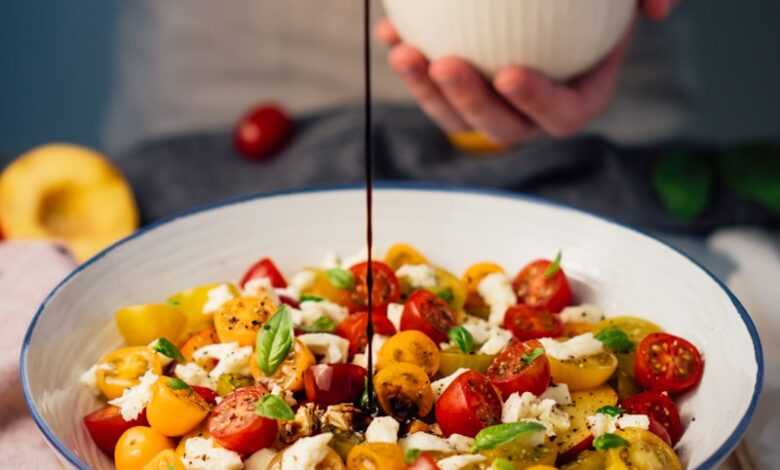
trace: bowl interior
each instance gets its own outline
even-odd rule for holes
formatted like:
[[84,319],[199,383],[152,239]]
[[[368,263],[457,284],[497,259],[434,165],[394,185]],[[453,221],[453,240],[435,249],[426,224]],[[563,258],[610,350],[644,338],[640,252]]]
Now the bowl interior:
[[[407,241],[419,247],[432,260],[459,274],[473,261],[494,260],[513,273],[531,259],[550,256],[562,249],[564,268],[573,280],[577,300],[599,304],[609,315],[630,314],[647,318],[696,344],[703,353],[707,364],[701,386],[682,401],[681,411],[688,430],[677,447],[687,468],[710,468],[736,444],[752,412],[761,378],[760,346],[752,324],[735,299],[705,271],[664,244],[632,230],[571,209],[497,193],[415,187],[385,187],[375,193],[375,231],[379,252],[394,241]],[[111,468],[110,463],[94,448],[81,424],[81,417],[98,404],[79,383],[77,377],[110,348],[120,344],[112,319],[115,309],[126,304],[158,302],[173,292],[205,282],[236,279],[253,260],[269,254],[287,274],[319,262],[326,250],[350,255],[364,246],[364,195],[361,189],[348,188],[276,195],[247,200],[185,215],[133,236],[84,265],[53,292],[31,326],[22,355],[22,381],[32,410],[46,436],[72,464],[97,468]],[[721,393],[726,383],[729,393]]]

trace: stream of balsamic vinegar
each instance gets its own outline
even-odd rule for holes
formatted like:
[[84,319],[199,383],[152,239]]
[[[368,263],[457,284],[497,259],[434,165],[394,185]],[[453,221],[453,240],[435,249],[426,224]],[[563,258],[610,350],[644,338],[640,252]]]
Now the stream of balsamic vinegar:
[[373,316],[373,280],[372,257],[373,232],[372,227],[373,156],[372,111],[372,83],[371,54],[371,0],[364,0],[364,62],[365,96],[364,108],[365,116],[365,126],[364,131],[365,143],[364,153],[365,163],[366,237],[368,266],[366,280],[368,321],[366,330],[367,334],[367,362],[368,368],[367,375],[368,379],[366,384],[368,401],[368,409],[373,413],[375,409],[373,379],[373,337],[374,333]]

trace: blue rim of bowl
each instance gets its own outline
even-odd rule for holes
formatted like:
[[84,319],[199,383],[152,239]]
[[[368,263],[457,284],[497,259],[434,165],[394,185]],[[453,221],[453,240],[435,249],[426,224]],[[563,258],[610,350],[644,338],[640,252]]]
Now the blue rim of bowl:
[[[406,190],[436,192],[451,192],[492,196],[526,201],[569,210],[586,215],[640,234],[668,248],[681,255],[713,279],[728,296],[739,314],[753,341],[755,359],[757,364],[756,383],[749,407],[729,437],[716,451],[694,470],[708,470],[724,460],[737,445],[744,434],[752,418],[762,389],[764,377],[764,362],[762,346],[756,327],[746,309],[726,285],[711,272],[684,252],[647,232],[612,219],[539,197],[500,189],[475,187],[431,182],[381,181],[374,184],[377,190]],[[249,194],[194,208],[157,221],[112,244],[79,266],[62,280],[46,297],[37,310],[26,332],[21,350],[20,367],[20,378],[26,404],[36,424],[50,444],[71,464],[79,469],[88,470],[88,466],[83,462],[54,435],[37,409],[31,396],[27,371],[27,354],[30,341],[38,320],[50,301],[69,280],[116,248],[161,226],[192,215],[223,207],[262,199],[292,195],[360,190],[366,187],[361,184],[319,186]]]

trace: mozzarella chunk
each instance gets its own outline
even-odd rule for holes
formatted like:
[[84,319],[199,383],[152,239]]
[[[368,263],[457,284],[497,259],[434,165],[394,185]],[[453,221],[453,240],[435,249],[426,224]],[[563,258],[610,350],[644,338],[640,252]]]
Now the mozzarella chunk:
[[482,455],[456,455],[439,460],[436,464],[440,470],[458,470],[472,464],[478,463],[486,460],[486,457]]
[[390,303],[387,308],[387,316],[390,321],[398,332],[402,331],[401,330],[400,323],[404,308],[404,304]]
[[496,327],[491,330],[491,338],[480,347],[479,353],[491,355],[495,355],[501,352],[509,344],[513,337],[512,333],[509,331],[499,327]]
[[434,288],[437,284],[436,272],[431,266],[423,264],[418,265],[402,265],[396,272],[396,276],[399,278],[405,278],[412,288]]
[[572,400],[569,389],[567,384],[562,383],[560,384],[553,384],[548,387],[539,397],[541,399],[551,399],[555,401],[558,405],[564,406],[572,404]]
[[250,279],[244,286],[242,292],[244,296],[257,296],[261,292],[273,292],[273,287],[270,279],[266,277],[261,277]]
[[458,434],[451,434],[447,439],[448,444],[452,447],[455,452],[464,453],[470,452],[474,444],[475,439],[464,435]]
[[[368,250],[364,247],[359,251],[349,256],[343,258],[340,263],[340,267],[344,269],[349,270],[353,266],[367,261],[368,257]],[[376,261],[377,259],[373,250],[372,251],[372,260]]]
[[267,449],[262,449],[254,453],[244,461],[244,470],[267,470],[270,463],[276,455],[276,453],[273,449],[265,448]]
[[[388,336],[380,335],[375,333],[373,337],[372,343],[372,347],[373,367],[375,370],[377,364],[379,352],[384,344],[389,338]],[[354,356],[353,360],[353,364],[359,365],[367,370],[368,364],[367,351],[362,352],[364,353],[359,353]]]
[[140,379],[139,383],[133,387],[128,388],[124,390],[121,396],[110,401],[108,403],[119,408],[123,419],[129,421],[136,419],[151,400],[152,394],[152,387],[160,377],[148,370]]
[[206,314],[210,314],[215,312],[234,297],[229,285],[225,284],[220,284],[220,285],[209,290],[207,294],[207,300],[202,309],[202,313]]
[[303,291],[312,286],[316,279],[316,273],[310,270],[304,270],[291,277],[289,285],[295,289],[299,292]]
[[326,253],[321,262],[320,267],[324,269],[333,269],[341,267],[341,260],[337,253],[331,251]]
[[216,381],[210,377],[208,372],[196,363],[191,362],[183,365],[181,364],[176,365],[174,372],[175,376],[190,386],[198,386],[208,388],[212,390],[216,390]]
[[589,332],[575,337],[563,342],[557,341],[551,338],[542,338],[539,340],[544,348],[547,355],[559,360],[573,360],[590,356],[603,352],[603,343],[595,338],[593,334]]
[[648,416],[644,415],[637,415],[625,414],[615,417],[602,413],[587,417],[587,424],[595,438],[607,433],[614,433],[617,429],[638,428],[647,430],[650,424]]
[[435,398],[438,399],[440,395],[444,393],[444,392],[452,383],[455,380],[464,373],[469,371],[471,369],[464,368],[460,368],[456,370],[456,371],[449,375],[433,382],[431,384]]
[[490,338],[494,327],[489,323],[481,318],[469,315],[467,315],[462,326],[471,334],[476,344],[485,344]]
[[451,444],[444,438],[431,434],[423,432],[416,432],[400,440],[399,444],[404,450],[411,449],[416,449],[425,452],[443,452],[447,453],[452,452],[453,449]]
[[333,433],[324,433],[309,437],[305,437],[298,440],[284,451],[282,457],[281,470],[314,470],[319,463],[327,456],[329,449],[328,445],[333,436]]
[[493,325],[499,325],[503,324],[505,312],[511,306],[517,304],[517,297],[511,285],[510,279],[503,273],[491,273],[483,278],[477,286],[477,291],[490,308],[489,323]]
[[185,445],[185,450],[182,462],[187,470],[239,470],[244,468],[240,455],[238,453],[216,446],[212,438],[197,437],[193,437],[186,440]]
[[381,416],[373,419],[369,425],[365,433],[366,439],[367,442],[390,443],[396,444],[397,440],[397,436],[401,425],[393,418],[389,416]]
[[572,322],[582,322],[594,324],[600,322],[606,318],[602,310],[597,306],[589,304],[584,304],[577,306],[572,306],[564,308],[559,315],[560,320],[565,323]]
[[648,415],[640,415],[624,414],[619,417],[617,421],[617,425],[619,429],[634,428],[640,428],[645,430],[649,429],[649,425],[650,423]]
[[297,339],[304,343],[315,355],[323,356],[322,362],[326,364],[330,364],[346,362],[348,355],[349,341],[336,335],[328,333],[312,333],[298,336]]
[[209,377],[214,380],[218,380],[221,375],[227,373],[233,373],[243,375],[250,375],[250,359],[252,355],[252,346],[239,347],[238,342],[231,342],[229,343],[221,343],[209,345],[200,348],[193,353],[193,359],[197,360],[206,359],[216,359],[218,362],[215,368],[209,372]]
[[83,385],[89,388],[95,396],[99,396],[101,392],[97,385],[97,370],[110,370],[113,368],[107,364],[95,364],[79,376],[79,382]]
[[527,420],[535,420],[541,423],[546,428],[546,432],[549,436],[553,436],[562,431],[568,430],[570,426],[570,420],[568,414],[558,408],[556,402],[551,399],[541,399],[529,392],[524,392],[523,394],[515,393],[511,394],[504,403],[502,409],[502,422],[509,423]]
[[344,307],[338,304],[325,300],[322,301],[305,301],[300,304],[301,317],[300,318],[302,324],[307,325],[312,323],[324,316],[332,319],[338,324],[348,316],[348,310]]

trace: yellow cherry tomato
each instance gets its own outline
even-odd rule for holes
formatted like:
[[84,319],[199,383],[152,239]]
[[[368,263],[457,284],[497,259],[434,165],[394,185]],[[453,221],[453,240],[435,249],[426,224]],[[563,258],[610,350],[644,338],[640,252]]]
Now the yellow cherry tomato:
[[544,469],[548,468],[555,463],[558,454],[558,450],[557,446],[545,437],[543,444],[536,445],[527,438],[521,437],[490,450],[485,450],[479,453],[486,457],[491,464],[494,460],[501,458],[511,461],[517,469],[524,469],[540,467]]
[[462,322],[463,318],[463,310],[466,299],[466,288],[460,279],[445,269],[438,267],[434,267],[436,279],[436,288],[432,289],[436,294],[445,299],[455,314],[458,323]]
[[453,146],[467,153],[478,155],[488,155],[501,152],[506,148],[495,143],[482,133],[478,131],[465,131],[463,132],[452,133],[448,135],[449,140]]
[[278,308],[277,303],[265,292],[261,292],[256,296],[235,298],[225,303],[214,315],[214,324],[220,343],[237,342],[241,346],[253,346],[256,340],[257,332],[266,320],[274,314]]
[[629,445],[625,447],[614,448],[607,451],[606,470],[682,470],[682,466],[674,450],[670,447],[660,438],[651,432],[640,428],[628,428],[615,433],[628,441]]
[[[288,355],[278,368],[270,379],[271,382],[279,385],[282,389],[297,392],[303,390],[304,385],[303,378],[304,373],[308,368],[316,363],[316,358],[308,347],[299,340],[296,339],[292,353]],[[260,368],[256,360],[253,357],[250,363],[250,370],[252,375],[256,381],[267,380],[266,376]]]
[[164,435],[173,437],[185,435],[195,429],[209,413],[209,406],[203,398],[191,388],[180,380],[167,377],[163,377],[155,383],[152,389],[152,397],[146,409],[147,420],[152,428]]
[[620,316],[605,319],[597,324],[596,331],[600,331],[609,327],[614,327],[624,331],[636,347],[648,334],[664,331],[659,326],[645,319],[629,316]]
[[494,273],[504,273],[503,268],[497,264],[490,262],[481,262],[473,265],[466,270],[461,279],[462,283],[465,287],[466,291],[466,296],[464,308],[470,314],[482,318],[488,318],[490,310],[489,307],[478,292],[478,284],[488,275]]
[[447,376],[455,372],[461,368],[465,368],[475,370],[484,374],[496,356],[492,355],[477,353],[464,353],[458,349],[451,349],[440,352],[440,363],[438,373],[439,376]]
[[130,346],[137,346],[146,345],[159,338],[163,337],[172,341],[177,342],[183,333],[186,322],[186,315],[172,306],[161,304],[147,304],[124,307],[118,310],[115,315],[116,324],[126,343]]
[[611,381],[615,388],[621,400],[624,400],[643,391],[635,380],[634,364],[635,356],[634,352],[628,353],[617,353],[618,365],[617,369]]
[[386,413],[400,420],[405,420],[413,418],[427,416],[433,407],[434,401],[433,392],[429,378],[424,369],[414,364],[396,362],[385,367],[374,376],[375,391],[379,404]]
[[115,447],[114,456],[116,470],[143,470],[145,465],[152,461],[161,451],[175,448],[172,440],[150,427],[142,426],[136,426],[125,431],[120,437]]
[[[187,321],[183,334],[187,336],[212,326],[213,320],[213,313],[203,313],[204,307],[208,301],[209,295],[209,291],[222,285],[221,283],[210,283],[179,292],[168,297],[167,304],[182,311],[186,315]],[[238,296],[240,293],[237,287],[231,284],[226,284],[233,296]]]
[[166,449],[157,454],[154,458],[143,467],[143,470],[186,470],[181,458],[177,455],[175,451],[168,449]]
[[404,265],[412,265],[429,264],[427,258],[415,248],[409,244],[401,243],[397,243],[390,247],[387,252],[384,259],[385,263],[395,271]]
[[[192,361],[194,352],[202,347],[213,344],[219,343],[219,339],[215,330],[212,326],[207,328],[195,333],[186,340],[181,347],[180,351],[187,361]],[[217,363],[214,359],[209,359],[210,364],[199,364],[203,367],[205,367],[210,370]]]
[[561,470],[604,470],[606,463],[606,453],[592,450],[586,450],[577,454],[577,458],[573,461],[563,466]]
[[136,346],[119,349],[106,355],[99,361],[96,376],[97,386],[108,400],[121,396],[124,390],[138,384],[140,377],[148,371],[161,376],[162,367],[159,357],[151,348],[144,346]]
[[590,332],[595,334],[599,331],[597,325],[592,323],[584,322],[567,322],[563,324],[563,331],[561,335],[562,338],[572,338]]
[[429,377],[433,376],[439,368],[440,362],[440,355],[438,346],[426,335],[420,331],[412,330],[406,330],[394,335],[383,344],[379,351],[377,361],[377,369],[379,370],[391,364],[400,362],[414,364],[423,368]]
[[608,386],[603,386],[592,390],[576,391],[571,393],[572,403],[561,407],[570,417],[570,426],[568,430],[559,434],[556,440],[560,453],[562,454],[573,448],[592,435],[587,422],[587,418],[596,414],[596,411],[603,406],[615,406],[618,401],[618,397],[614,390]]
[[347,461],[347,470],[403,470],[407,467],[404,463],[404,452],[401,447],[396,444],[388,443],[365,443],[354,447],[350,452]]
[[571,360],[561,360],[548,356],[551,376],[554,382],[567,384],[570,390],[574,391],[594,388],[606,383],[616,370],[618,363],[617,359],[614,354],[607,352],[603,352],[598,354]]
[[343,305],[348,303],[350,295],[350,291],[336,287],[330,280],[326,270],[320,269],[308,269],[315,274],[314,280],[307,288],[302,291],[302,294],[312,295]]

